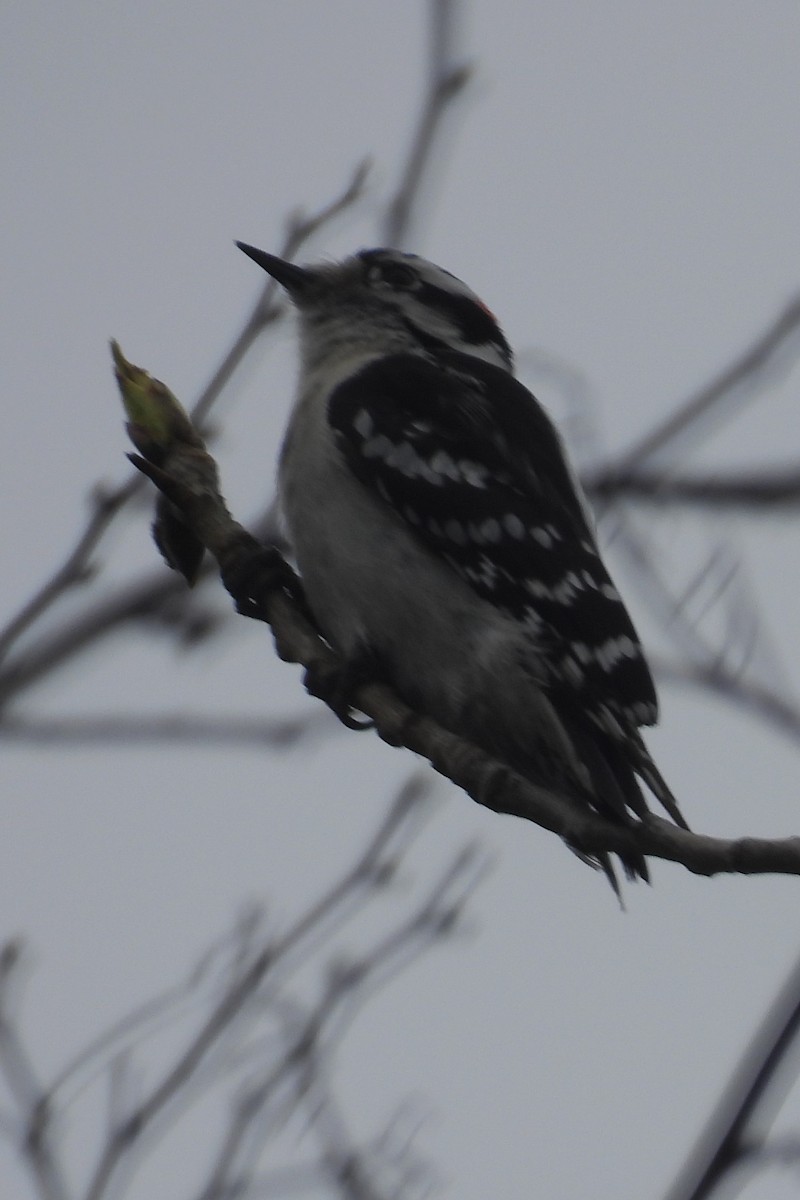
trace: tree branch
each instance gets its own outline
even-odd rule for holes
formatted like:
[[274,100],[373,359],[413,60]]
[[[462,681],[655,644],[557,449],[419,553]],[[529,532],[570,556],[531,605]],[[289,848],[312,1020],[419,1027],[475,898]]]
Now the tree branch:
[[5,739],[40,745],[64,745],[71,747],[99,744],[106,746],[116,744],[130,746],[143,743],[193,744],[205,746],[249,746],[259,749],[286,751],[330,733],[335,727],[326,713],[309,713],[303,716],[279,718],[255,718],[250,715],[228,716],[166,712],[166,713],[71,717],[7,717],[2,726]]
[[422,181],[428,169],[434,144],[445,115],[452,103],[461,93],[471,77],[471,68],[466,64],[453,64],[457,5],[454,0],[431,0],[429,11],[431,33],[427,87],[420,113],[412,138],[410,150],[395,193],[388,205],[383,225],[381,241],[387,246],[401,247],[407,239],[412,217],[413,206],[419,197]]
[[[263,1127],[268,1109],[270,1119],[278,1123],[287,1105],[306,1103],[312,1123],[324,1136],[324,1159],[343,1173],[334,1180],[347,1198],[374,1193],[363,1163],[354,1176],[344,1168],[362,1160],[351,1150],[352,1139],[344,1134],[342,1125],[336,1130],[318,1126],[322,1109],[331,1105],[327,1090],[322,1084],[324,1066],[330,1058],[332,1046],[340,1041],[343,1025],[377,988],[385,986],[389,979],[443,937],[450,935],[481,875],[484,864],[477,851],[469,849],[460,854],[433,887],[428,898],[402,922],[374,943],[368,954],[336,965],[329,973],[321,997],[312,1005],[282,1003],[283,1050],[262,1075],[249,1085],[234,1110],[201,1200],[214,1200],[252,1166],[252,1161],[243,1169],[243,1158],[255,1124]],[[291,1096],[288,1101],[280,1098],[287,1085]]]
[[[714,1113],[699,1138],[678,1178],[669,1191],[666,1200],[707,1200],[727,1173],[741,1163],[752,1165],[765,1146],[765,1128],[784,1097],[778,1095],[780,1070],[800,1030],[800,960],[794,966],[727,1085]],[[793,1082],[784,1076],[784,1094]],[[756,1120],[760,1123],[763,1132],[755,1133]]]
[[[270,624],[280,658],[305,665],[308,679],[341,679],[344,666],[319,634],[301,600],[301,583],[275,550],[267,551],[230,515],[218,486],[216,465],[177,402],[171,396],[172,416],[164,420],[167,388],[128,363],[117,350],[118,377],[128,411],[135,414],[129,430],[142,455],[132,459],[177,509],[190,532],[216,559],[223,582],[235,600],[240,613]],[[522,817],[558,834],[585,854],[638,852],[680,863],[690,871],[706,875],[721,873],[800,873],[800,838],[777,840],[747,838],[730,841],[688,833],[654,816],[629,827],[617,826],[542,787],[530,783],[482,751],[411,709],[387,683],[370,682],[355,689],[354,704],[372,721],[379,736],[389,744],[407,747],[429,760],[435,769],[466,791],[476,801],[492,810]],[[152,395],[155,417],[148,426],[147,395]]]
[[[69,590],[85,583],[95,574],[91,558],[116,517],[141,490],[141,480],[135,476],[112,490],[96,486],[88,521],[63,563],[0,631],[0,662],[5,658],[19,638]],[[145,610],[152,614],[170,596],[151,582],[147,585],[133,584],[121,590],[114,602],[94,602],[85,620],[72,618],[62,631],[43,637],[41,645],[5,672],[0,683],[0,700],[35,680],[38,676],[85,647],[104,632]],[[284,309],[273,280],[267,280],[244,324],[191,410],[194,419],[201,428],[208,414],[259,335],[280,317]],[[343,192],[309,216],[298,210],[287,219],[284,239],[279,253],[283,257],[293,257],[305,242],[325,224],[358,201],[363,193],[369,165],[367,159],[356,166]]]
[[36,1183],[42,1200],[69,1200],[63,1168],[52,1146],[52,1114],[48,1096],[39,1081],[15,1022],[10,1015],[10,987],[20,959],[20,945],[16,942],[9,942],[0,951],[0,1072],[16,1105],[24,1135],[20,1140],[22,1157]]
[[[261,333],[281,317],[285,307],[283,302],[278,296],[279,290],[274,280],[267,278],[245,323],[191,410],[193,420],[201,429],[207,415]],[[357,202],[363,195],[370,165],[366,158],[356,165],[343,191],[315,212],[306,215],[301,208],[290,214],[285,223],[284,239],[277,253],[281,258],[292,259],[309,239],[325,225]]]
[[[128,622],[142,619],[157,622],[165,611],[170,621],[192,627],[197,617],[187,604],[176,602],[187,594],[160,575],[130,582],[103,598],[90,597],[81,612],[73,613],[58,628],[45,630],[0,672],[0,707],[46,676]],[[453,64],[458,0],[429,0],[428,9],[430,26],[428,75],[424,99],[411,138],[411,148],[394,193],[387,203],[379,241],[399,245],[407,236],[412,212],[433,160],[431,152],[444,116],[469,79],[469,67]],[[83,584],[94,574],[92,556],[114,519],[141,490],[136,477],[110,491],[98,491],[87,523],[64,562],[0,632],[0,658],[14,649],[20,637],[73,588]],[[258,336],[279,319],[285,309],[272,280],[266,280],[251,312],[191,410],[200,427]],[[309,238],[362,196],[369,166],[367,159],[356,167],[341,194],[309,216],[299,211],[289,216],[279,256],[292,259]],[[201,618],[202,631],[208,634],[215,625]]]
[[734,678],[724,667],[690,662],[672,662],[656,659],[654,665],[657,677],[674,685],[686,685],[710,691],[726,702],[764,720],[771,728],[780,732],[795,741],[800,740],[800,709],[794,701],[772,689],[740,678]]
[[794,466],[787,468],[704,476],[673,476],[662,471],[641,469],[622,470],[610,467],[597,472],[586,473],[581,479],[586,493],[596,499],[633,499],[659,505],[689,505],[714,509],[746,508],[758,512],[778,507],[792,507],[800,503],[800,470]]
[[[211,1056],[220,1049],[225,1034],[236,1026],[242,1041],[245,1013],[260,1021],[269,1010],[268,998],[276,1002],[282,967],[299,965],[298,951],[324,927],[329,937],[338,913],[353,912],[352,901],[385,886],[393,876],[399,859],[417,828],[426,789],[417,776],[403,788],[372,839],[352,867],[280,936],[262,937],[235,965],[230,979],[202,1025],[176,1059],[138,1104],[113,1128],[95,1166],[85,1193],[85,1200],[103,1200],[122,1166],[131,1164],[133,1152],[164,1114],[189,1098]],[[281,1051],[278,1064],[281,1080],[287,1069],[295,1069],[301,1048],[293,1045],[291,1054]],[[333,1010],[321,1000],[314,1008],[315,1028],[329,1024]],[[382,939],[366,955],[371,970],[377,969],[386,953]],[[75,1069],[81,1069],[86,1053],[57,1083],[61,1088]],[[420,917],[416,913],[398,928],[407,930]],[[442,892],[451,887],[449,872],[439,885]],[[347,989],[343,985],[333,998],[338,1006]],[[246,1060],[251,1069],[255,1064],[252,1049]],[[269,996],[263,991],[268,978],[271,986]],[[122,1032],[127,1034],[128,1024],[123,1021]],[[278,1069],[273,1062],[268,1069],[270,1073]],[[119,1029],[110,1034],[116,1040]],[[419,912],[427,912],[424,903]],[[214,1078],[221,1072],[218,1065]]]
[[634,468],[639,469],[659,455],[669,453],[675,456],[679,440],[690,436],[696,441],[702,424],[721,419],[733,412],[737,405],[753,395],[758,384],[786,358],[794,362],[797,356],[796,342],[800,331],[800,297],[795,297],[748,349],[709,383],[682,403],[659,424],[636,443],[617,460],[611,470],[624,473]]

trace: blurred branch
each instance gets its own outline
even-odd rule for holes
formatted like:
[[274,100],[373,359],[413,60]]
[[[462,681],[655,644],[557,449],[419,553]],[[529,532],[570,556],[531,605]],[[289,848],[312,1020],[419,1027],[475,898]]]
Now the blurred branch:
[[[419,832],[429,804],[429,783],[416,773],[400,791],[384,820],[357,863],[283,934],[270,966],[270,982],[280,982],[283,972],[297,969],[352,916],[367,896],[390,883],[400,863]],[[240,920],[232,933],[207,952],[183,982],[134,1010],[83,1048],[55,1077],[48,1090],[49,1097],[62,1105],[100,1069],[98,1065],[128,1050],[162,1028],[165,1021],[173,1020],[210,985],[218,991],[220,979],[237,979],[256,956],[258,922],[252,913]]]
[[[417,775],[403,788],[376,832],[352,866],[283,933],[264,931],[250,917],[204,956],[185,981],[134,1011],[84,1050],[46,1087],[37,1078],[10,1003],[10,985],[20,954],[14,942],[0,954],[0,1071],[16,1113],[3,1115],[3,1132],[19,1141],[41,1200],[70,1200],[52,1143],[70,1131],[64,1115],[76,1099],[75,1081],[85,1088],[104,1065],[110,1086],[109,1128],[82,1193],[84,1200],[105,1200],[134,1170],[168,1125],[230,1078],[240,1094],[202,1194],[207,1200],[267,1194],[269,1176],[255,1175],[267,1143],[278,1133],[287,1116],[303,1105],[320,1147],[318,1161],[300,1170],[308,1178],[335,1180],[338,1192],[348,1200],[388,1200],[400,1193],[381,1184],[382,1175],[416,1177],[419,1168],[403,1169],[404,1151],[380,1148],[386,1137],[359,1149],[325,1079],[331,1058],[355,1012],[370,996],[431,946],[451,936],[483,870],[483,859],[473,850],[458,855],[420,901],[400,899],[407,911],[386,933],[371,936],[356,957],[335,957],[322,966],[323,981],[309,1002],[289,989],[305,959],[298,951],[324,929],[329,947],[343,915],[351,922],[392,881],[418,829],[428,789]],[[146,1078],[132,1061],[152,1027],[185,1016],[188,1002],[196,1006],[212,984],[211,1009],[168,1067],[132,1102],[129,1088],[115,1086],[123,1059],[125,1076]]]
[[[352,1017],[371,995],[434,944],[451,936],[484,869],[483,857],[474,850],[465,850],[387,932],[371,937],[357,956],[331,958],[311,1001],[299,999],[289,988],[307,959],[303,952],[324,937],[329,948],[344,919],[351,921],[393,880],[420,826],[429,789],[418,774],[400,791],[384,820],[352,866],[282,933],[262,929],[252,916],[240,922],[231,935],[207,953],[186,980],[134,1011],[79,1053],[47,1087],[37,1080],[9,1001],[10,984],[20,953],[14,942],[0,954],[0,1072],[16,1110],[14,1118],[4,1113],[4,1127],[16,1138],[19,1125],[24,1154],[41,1200],[70,1200],[52,1144],[70,1128],[63,1118],[78,1095],[105,1069],[110,1086],[109,1127],[82,1195],[85,1200],[105,1200],[134,1170],[167,1126],[224,1082],[239,1079],[239,1097],[202,1194],[206,1199],[263,1194],[267,1178],[255,1176],[265,1145],[299,1104],[305,1107],[322,1150],[314,1168],[319,1178],[334,1178],[342,1197],[378,1200],[399,1194],[380,1185],[380,1173],[402,1171],[398,1153],[382,1158],[377,1141],[370,1154],[356,1146],[328,1088],[325,1073]],[[209,1014],[195,1027],[171,1064],[132,1101],[129,1087],[116,1087],[121,1062],[127,1077],[146,1078],[134,1069],[134,1057],[146,1038],[196,1007],[211,987]]]
[[725,419],[755,394],[757,388],[763,386],[767,378],[778,371],[784,362],[795,363],[798,352],[798,335],[800,331],[800,296],[789,304],[745,352],[708,384],[677,406],[674,412],[630,448],[611,466],[610,471],[623,474],[641,468],[656,456],[677,455],[679,443],[691,437],[693,446],[697,444],[702,426]]
[[10,992],[20,960],[20,947],[18,942],[8,942],[0,951],[0,1072],[19,1114],[19,1128],[18,1141],[24,1163],[28,1166],[42,1200],[70,1200],[63,1168],[52,1145],[52,1116],[48,1097],[38,1079],[11,1011]]
[[[352,1152],[352,1142],[324,1081],[325,1067],[334,1045],[340,1042],[344,1025],[372,994],[438,940],[451,934],[468,898],[480,877],[480,860],[475,851],[459,855],[449,870],[435,883],[428,900],[399,925],[374,943],[367,955],[334,965],[318,1000],[312,1005],[283,1005],[285,1023],[284,1048],[278,1060],[271,1063],[265,1075],[247,1088],[231,1116],[229,1127],[201,1200],[213,1200],[227,1189],[236,1186],[242,1173],[241,1154],[255,1124],[263,1124],[268,1108],[278,1106],[269,1119],[280,1122],[283,1109],[302,1102],[308,1108],[312,1125],[321,1137],[324,1161],[339,1192],[352,1200],[372,1200],[380,1195],[362,1157]],[[253,1171],[252,1151],[244,1171],[245,1178]],[[290,1096],[282,1099],[280,1089],[287,1085]]]
[[[282,316],[285,304],[278,297],[278,288],[273,279],[267,279],[249,316],[209,382],[191,410],[193,421],[202,429],[205,418],[261,333]],[[357,202],[363,194],[370,166],[369,159],[364,159],[356,166],[344,191],[313,214],[306,215],[301,208],[292,213],[285,223],[284,239],[277,253],[283,259],[293,259],[307,241],[325,225]]]
[[[653,504],[711,509],[736,508],[752,513],[770,508],[795,506],[800,495],[800,472],[797,467],[731,473],[718,477],[674,475],[674,464],[682,462],[685,443],[696,447],[704,428],[731,415],[743,404],[754,399],[769,379],[796,362],[800,346],[800,296],[791,302],[743,354],[617,459],[585,474],[584,482],[601,513],[621,500],[644,499]],[[738,558],[713,551],[693,582],[693,590],[707,592],[711,582],[714,603],[736,582],[724,614],[724,638],[721,644],[702,635],[697,616],[693,620],[685,596],[676,590],[673,576],[668,579],[661,558],[652,552],[652,538],[639,532],[630,512],[616,508],[616,538],[632,566],[634,578],[645,596],[646,605],[680,653],[682,677],[706,688],[786,730],[796,731],[794,703],[770,687],[744,679],[743,667],[756,646],[766,647],[757,605],[744,589]],[[774,655],[769,672],[774,676],[780,668]],[[718,559],[726,559],[723,571]]]
[[[769,380],[796,363],[800,347],[800,299],[795,298],[744,353],[616,459],[585,473],[583,482],[601,514],[621,500],[643,500],[666,507],[678,505],[707,510],[736,508],[751,514],[775,508],[793,509],[800,497],[800,469],[796,466],[755,471],[743,470],[715,476],[675,474],[676,465],[685,461],[684,450],[694,449],[706,429],[732,415],[740,406],[756,398]],[[647,607],[681,655],[681,668],[670,667],[661,677],[680,678],[703,687],[796,735],[797,723],[794,703],[771,687],[744,679],[743,667],[757,643],[763,649],[765,645],[758,608],[753,598],[744,592],[738,560],[730,557],[723,575],[715,570],[719,556],[714,550],[692,584],[697,591],[712,581],[715,601],[728,590],[736,575],[737,586],[726,606],[723,643],[719,646],[701,634],[698,618],[692,619],[685,600],[665,571],[660,557],[652,552],[652,537],[639,532],[631,514],[617,507],[616,538],[632,566],[633,577],[644,594]],[[774,677],[779,671],[778,660],[773,655],[769,671]]]
[[[280,658],[306,666],[306,681],[333,695],[344,666],[311,623],[302,598],[300,582],[276,550],[262,547],[229,513],[219,489],[216,465],[173,397],[174,415],[165,423],[162,410],[169,396],[166,388],[124,360],[117,349],[117,375],[126,405],[129,388],[136,394],[136,421],[128,429],[142,455],[131,458],[177,509],[190,534],[216,558],[223,582],[242,614],[270,624]],[[370,682],[355,689],[353,704],[371,720],[379,736],[392,745],[404,746],[424,756],[439,771],[486,808],[526,818],[555,833],[586,854],[637,852],[676,861],[699,874],[776,872],[800,874],[800,838],[770,841],[755,839],[728,841],[691,834],[655,817],[628,827],[619,827],[570,803],[569,799],[523,780],[507,767],[408,707],[387,684]],[[151,390],[159,419],[149,427],[144,397]]]
[[471,76],[471,67],[465,64],[454,64],[458,0],[429,0],[430,34],[428,76],[420,113],[412,138],[410,150],[395,193],[388,204],[382,227],[381,240],[384,245],[399,248],[405,244],[410,228],[414,204],[418,201],[423,180],[430,167],[433,146],[446,113],[466,86]]
[[[328,1181],[331,1165],[337,1170],[341,1161],[341,1147],[352,1146],[352,1158],[365,1165],[371,1176],[389,1176],[391,1181],[384,1188],[393,1199],[430,1196],[434,1183],[434,1172],[429,1164],[411,1152],[409,1135],[398,1136],[395,1126],[398,1122],[396,1117],[384,1131],[361,1146],[349,1135],[331,1092],[327,1092],[320,1102],[328,1107],[325,1116],[327,1128],[323,1136],[334,1145],[335,1157],[333,1165],[328,1160],[305,1162],[279,1170],[255,1174],[247,1189],[247,1200],[295,1194],[324,1186]],[[234,1200],[238,1191],[235,1185],[222,1188],[215,1200]],[[346,1168],[339,1176],[348,1177]]]
[[[689,553],[683,538],[680,563],[662,553],[652,521],[631,510],[630,502],[642,501],[671,515],[680,509],[698,518],[737,511],[749,517],[772,512],[794,516],[800,492],[800,469],[796,464],[686,476],[685,457],[670,440],[670,430],[682,431],[684,418],[694,438],[693,414],[715,413],[718,402],[721,416],[733,410],[734,402],[757,401],[760,389],[781,369],[789,370],[800,352],[799,298],[754,342],[754,346],[640,440],[639,447],[658,449],[664,437],[664,455],[639,463],[636,449],[611,457],[600,452],[593,410],[582,376],[550,356],[529,356],[529,368],[560,392],[584,438],[590,436],[582,457],[600,465],[583,469],[580,479],[598,514],[606,519],[606,541],[614,545],[629,567],[631,582],[641,592],[643,609],[655,620],[674,651],[657,672],[658,680],[692,684],[749,712],[763,722],[795,737],[800,733],[800,713],[785,677],[784,656],[771,648],[756,592],[748,587],[741,554],[714,527],[710,547],[687,580],[684,576]],[[697,519],[691,536],[702,530]]]
[[[160,615],[165,609],[174,625],[193,625],[195,604],[186,592],[160,574],[129,582],[105,598],[90,593],[81,612],[71,614],[59,627],[45,631],[0,672],[0,708],[32,685],[132,620],[160,621]],[[445,112],[467,83],[470,68],[452,63],[458,12],[456,0],[429,0],[430,29],[426,91],[411,140],[411,149],[383,221],[382,238],[387,244],[399,244],[406,238],[414,205],[432,165],[431,152]],[[132,479],[112,490],[98,490],[87,524],[66,559],[34,597],[0,631],[0,660],[14,648],[22,635],[68,591],[87,582],[95,573],[91,558],[112,522],[139,490],[139,479]],[[273,281],[267,279],[247,319],[192,408],[193,420],[202,428],[208,413],[259,336],[279,319],[284,310]],[[368,168],[367,159],[356,167],[342,193],[310,216],[299,211],[288,218],[279,256],[292,259],[307,241],[325,225],[360,199],[364,189]],[[217,625],[202,622],[204,634],[212,632]]]
[[335,727],[326,711],[301,716],[282,718],[254,718],[247,715],[227,716],[175,713],[72,717],[7,717],[3,725],[5,739],[46,746],[56,745],[80,747],[99,743],[106,746],[121,744],[128,746],[144,743],[194,744],[201,747],[240,746],[283,751],[332,733]]
[[726,702],[764,720],[770,727],[796,740],[800,739],[800,707],[788,697],[740,677],[735,677],[721,665],[714,667],[691,662],[673,662],[655,659],[653,663],[658,678],[674,685],[687,685],[710,691]]
[[90,514],[85,528],[63,563],[0,632],[0,663],[4,659],[15,642],[32,624],[71,588],[87,583],[95,572],[91,564],[92,554],[113,520],[121,509],[139,488],[140,481],[134,477],[113,491],[103,492],[99,487],[95,488]]
[[[159,570],[147,574],[112,591],[110,595],[99,598],[92,596],[82,612],[67,619],[57,629],[43,632],[32,646],[18,653],[0,672],[0,709],[28,688],[127,622],[140,621],[177,631],[180,640],[191,641],[198,633],[198,613],[176,602],[185,588]],[[208,618],[200,615],[200,629],[208,630]]]
[[586,493],[596,499],[641,500],[660,505],[687,505],[710,508],[743,508],[756,511],[781,507],[792,507],[800,503],[800,469],[794,467],[756,472],[733,472],[727,475],[676,477],[663,472],[644,469],[621,471],[610,467],[598,472],[587,473],[582,479]]
[[[401,792],[380,828],[354,866],[281,936],[264,942],[256,951],[245,959],[204,1023],[171,1067],[110,1136],[97,1164],[86,1192],[85,1200],[102,1200],[122,1163],[168,1106],[186,1094],[197,1071],[235,1023],[240,1024],[245,1009],[250,1006],[281,959],[299,945],[320,922],[328,922],[331,912],[350,899],[354,892],[364,894],[386,885],[396,867],[393,848],[410,818],[416,824],[416,810],[424,794],[417,780]],[[258,1004],[254,1015],[261,1015],[264,1007]]]
[[[39,646],[0,677],[0,702],[45,671],[92,643],[99,635],[134,616],[155,612],[172,589],[164,590],[162,577],[146,584],[135,583],[122,590],[112,602],[90,598],[85,616],[71,617],[57,633],[46,633]],[[0,662],[6,657],[18,639],[68,591],[89,581],[95,573],[91,558],[115,518],[141,489],[141,480],[135,476],[113,490],[97,486],[87,523],[64,562],[0,632]],[[281,315],[283,307],[277,296],[274,281],[266,281],[249,316],[191,410],[194,419],[201,428],[205,418],[258,336]],[[363,193],[368,167],[366,160],[357,166],[342,193],[310,216],[297,211],[287,221],[281,256],[291,258],[316,231],[356,202]]]
[[662,558],[652,539],[640,530],[633,514],[620,509],[615,515],[614,544],[621,548],[629,562],[638,587],[644,596],[647,608],[660,625],[671,642],[685,659],[707,669],[711,663],[723,673],[722,655],[719,646],[703,634],[688,604],[710,582],[718,598],[735,572],[718,547],[713,547],[688,581],[679,580],[672,571],[665,571]]
[[[723,1092],[716,1109],[665,1200],[706,1200],[716,1189],[719,1183],[739,1165],[757,1166],[763,1153],[766,1158],[770,1150],[766,1138],[770,1123],[793,1083],[793,1078],[782,1070],[800,1032],[800,960],[793,968]],[[785,1160],[789,1158],[787,1144],[777,1148],[777,1153]],[[797,1156],[797,1139],[793,1140],[793,1152]]]
[[[358,1147],[349,1132],[340,1109],[330,1089],[325,1086],[325,1075],[321,1072],[316,1076],[314,1092],[308,1097],[312,1107],[313,1129],[321,1145],[322,1161],[327,1173],[345,1197],[351,1195],[353,1177],[370,1187],[373,1180],[389,1176],[389,1182],[383,1186],[383,1193],[394,1200],[406,1195],[411,1186],[432,1186],[433,1174],[430,1168],[411,1155],[407,1145],[399,1152],[392,1153],[388,1133],[362,1148]],[[354,1150],[349,1154],[342,1154],[343,1146],[353,1146]]]

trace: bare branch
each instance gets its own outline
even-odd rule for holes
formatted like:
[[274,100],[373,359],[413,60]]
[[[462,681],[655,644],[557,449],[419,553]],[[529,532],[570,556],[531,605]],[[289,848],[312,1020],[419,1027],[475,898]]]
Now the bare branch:
[[36,1183],[42,1200],[69,1200],[63,1169],[52,1146],[52,1112],[48,1097],[39,1081],[19,1031],[10,1011],[10,990],[20,959],[20,945],[9,941],[0,952],[0,1070],[18,1110],[20,1127],[24,1132],[21,1142],[22,1157]]
[[186,591],[182,583],[159,570],[112,591],[110,595],[88,604],[82,614],[74,615],[59,627],[40,636],[35,644],[11,660],[0,675],[0,709],[39,680],[127,622],[136,621],[151,622],[167,628],[172,623],[188,641],[196,636],[198,629],[206,631],[211,618],[186,611],[177,601]]
[[663,506],[680,504],[711,509],[743,509],[756,513],[775,508],[790,508],[800,503],[800,469],[793,467],[754,472],[734,472],[727,475],[690,476],[673,476],[663,472],[644,469],[624,471],[607,468],[600,472],[587,473],[582,480],[586,493],[599,500],[630,499]]
[[414,779],[403,789],[377,832],[353,867],[281,936],[263,945],[242,965],[200,1029],[172,1066],[121,1124],[112,1133],[97,1163],[85,1195],[85,1200],[103,1200],[113,1178],[134,1147],[168,1106],[187,1091],[202,1064],[219,1045],[223,1035],[239,1018],[258,992],[266,976],[291,952],[295,952],[320,924],[329,922],[332,914],[347,904],[354,893],[383,886],[391,875],[397,850],[406,844],[409,836],[407,825],[415,826],[423,791],[419,779]]
[[412,137],[410,150],[394,196],[389,202],[384,220],[381,240],[386,246],[400,247],[406,242],[411,224],[414,203],[418,201],[423,180],[430,165],[433,146],[446,113],[467,84],[471,76],[471,68],[465,64],[453,65],[458,6],[454,0],[429,0],[430,31],[428,81],[417,125]]
[[800,960],[793,968],[723,1093],[715,1111],[691,1153],[677,1180],[668,1193],[666,1200],[707,1200],[725,1175],[739,1163],[757,1156],[764,1146],[764,1133],[792,1083],[779,1069],[784,1064],[800,1030]]
[[[116,517],[141,489],[141,480],[135,476],[111,491],[97,485],[87,523],[64,562],[0,632],[0,662],[24,633],[68,591],[87,582],[93,575],[92,556]],[[63,629],[49,635],[0,681],[0,700],[81,650],[105,632],[145,608],[154,613],[166,598],[162,579],[145,586],[137,582],[117,594],[116,603],[91,601],[84,618],[71,618]],[[283,305],[277,298],[274,281],[267,281],[241,330],[192,408],[192,415],[200,427],[259,335],[282,315]],[[363,193],[369,164],[365,161],[357,165],[342,193],[310,216],[297,212],[288,219],[281,254],[291,258],[313,234],[357,201]]]
[[[649,538],[640,531],[632,514],[618,509],[615,514],[614,540],[628,559],[637,585],[651,614],[659,623],[676,652],[678,665],[672,662],[660,664],[660,678],[706,688],[714,694],[749,709],[768,722],[777,717],[779,728],[791,733],[795,724],[794,703],[770,685],[744,678],[744,668],[757,642],[763,653],[768,642],[759,621],[758,610],[746,588],[740,560],[725,545],[714,547],[686,586],[677,585],[674,571],[670,576]],[[718,600],[735,578],[736,584],[735,600],[728,599],[723,640],[706,636],[700,627],[698,615],[688,603],[702,592],[703,610]],[[780,662],[772,655],[769,669],[773,678],[781,676]]]
[[253,915],[248,913],[219,943],[212,946],[192,969],[187,978],[135,1008],[81,1049],[62,1069],[49,1084],[47,1092],[50,1103],[65,1109],[78,1091],[100,1073],[108,1061],[130,1052],[134,1044],[138,1044],[178,1016],[201,996],[208,984],[219,990],[219,980],[241,971],[241,963],[253,956],[251,950]]
[[160,714],[104,715],[77,717],[7,717],[2,726],[5,739],[41,745],[61,744],[74,747],[94,744],[131,746],[144,743],[195,744],[206,746],[251,746],[263,749],[286,751],[332,733],[336,727],[326,712],[313,712],[303,716],[280,718],[254,718],[247,715],[227,716],[175,713]]
[[[282,316],[285,306],[278,296],[278,288],[273,280],[267,279],[249,316],[191,410],[192,419],[201,429],[209,412],[261,333]],[[363,194],[369,169],[369,159],[363,159],[354,169],[348,182],[341,194],[309,216],[298,210],[286,220],[284,239],[278,252],[281,258],[292,259],[307,241],[324,226],[358,201]]]
[[674,663],[663,660],[653,660],[657,677],[672,684],[687,685],[710,691],[732,706],[744,709],[768,723],[770,727],[795,740],[800,740],[800,707],[791,699],[759,684],[734,676],[720,664],[715,666],[691,662]]
[[[248,1088],[231,1115],[230,1124],[201,1200],[213,1200],[249,1176],[266,1128],[280,1120],[284,1109],[300,1102],[305,1104],[322,1143],[323,1160],[337,1189],[349,1200],[377,1200],[380,1194],[364,1159],[353,1150],[353,1144],[324,1083],[324,1068],[334,1046],[341,1041],[343,1029],[366,999],[443,937],[449,936],[467,901],[479,881],[484,863],[473,848],[459,854],[420,907],[357,959],[338,963],[331,969],[319,1000],[310,1007],[284,1000],[279,1004],[285,1024],[284,1047],[278,1060],[271,1062],[264,1076]],[[282,1099],[282,1089],[289,1088],[290,1099]],[[252,1137],[255,1126],[261,1129],[261,1138]],[[249,1143],[249,1154],[244,1161],[242,1156]]]
[[[121,587],[110,598],[89,599],[83,613],[73,614],[62,627],[45,632],[0,675],[0,706],[130,620],[157,619],[164,606],[174,605],[180,596],[180,612],[185,612],[185,593],[159,574]],[[431,163],[431,151],[445,111],[467,83],[470,68],[453,64],[457,0],[430,0],[429,82],[407,161],[385,219],[383,241],[398,244],[406,237],[413,207]],[[91,557],[113,520],[140,489],[137,478],[99,496],[86,527],[63,564],[0,633],[0,656],[7,654],[21,636],[70,589],[86,581],[92,573]],[[280,318],[284,310],[273,281],[267,280],[244,324],[192,408],[192,416],[201,429],[209,413],[259,335]],[[369,165],[366,159],[356,167],[342,193],[310,216],[298,211],[287,220],[280,256],[291,259],[321,228],[359,200],[364,190]],[[206,634],[217,626],[202,622]]]
[[798,333],[800,329],[800,297],[796,297],[745,352],[708,384],[679,405],[668,417],[619,458],[610,470],[622,474],[651,462],[656,455],[677,454],[679,441],[691,436],[693,445],[699,440],[701,427],[730,416],[744,402],[753,396],[757,388],[786,361],[795,362],[798,351]]
[[0,662],[4,659],[14,643],[32,624],[71,588],[84,584],[92,577],[91,556],[116,515],[139,488],[139,482],[135,477],[111,492],[103,492],[99,487],[95,488],[91,511],[87,524],[67,558],[46,582],[0,632]]

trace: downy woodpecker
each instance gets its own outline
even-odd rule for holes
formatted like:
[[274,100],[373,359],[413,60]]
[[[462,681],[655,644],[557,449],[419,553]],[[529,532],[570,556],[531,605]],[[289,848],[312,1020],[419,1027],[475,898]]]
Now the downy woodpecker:
[[[338,264],[301,267],[239,242],[239,247],[286,289],[299,314],[301,368],[297,396],[280,455],[278,495],[308,602],[322,632],[347,662],[373,660],[408,703],[536,782],[619,823],[648,818],[639,780],[643,781],[675,821],[685,826],[676,802],[645,747],[638,727],[657,721],[656,691],[636,631],[600,556],[585,502],[554,426],[537,400],[513,375],[512,351],[492,313],[460,279],[420,257],[390,249],[366,249]],[[642,855],[622,858],[628,875],[648,876]],[[607,854],[589,860],[615,880]]]

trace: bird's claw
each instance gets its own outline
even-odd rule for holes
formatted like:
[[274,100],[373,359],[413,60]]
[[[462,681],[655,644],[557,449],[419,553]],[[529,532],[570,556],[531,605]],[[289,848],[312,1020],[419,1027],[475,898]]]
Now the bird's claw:
[[303,599],[300,581],[295,573],[276,548],[253,543],[252,547],[238,547],[229,564],[222,562],[221,567],[222,582],[234,600],[238,612],[243,615],[258,615],[268,594],[277,590],[286,590],[296,599]]
[[364,731],[374,727],[374,722],[370,718],[354,715],[358,710],[354,707],[351,698],[355,689],[374,675],[366,676],[359,662],[332,669],[315,664],[307,667],[304,676],[304,685],[310,694],[322,699],[347,728],[356,731]]

